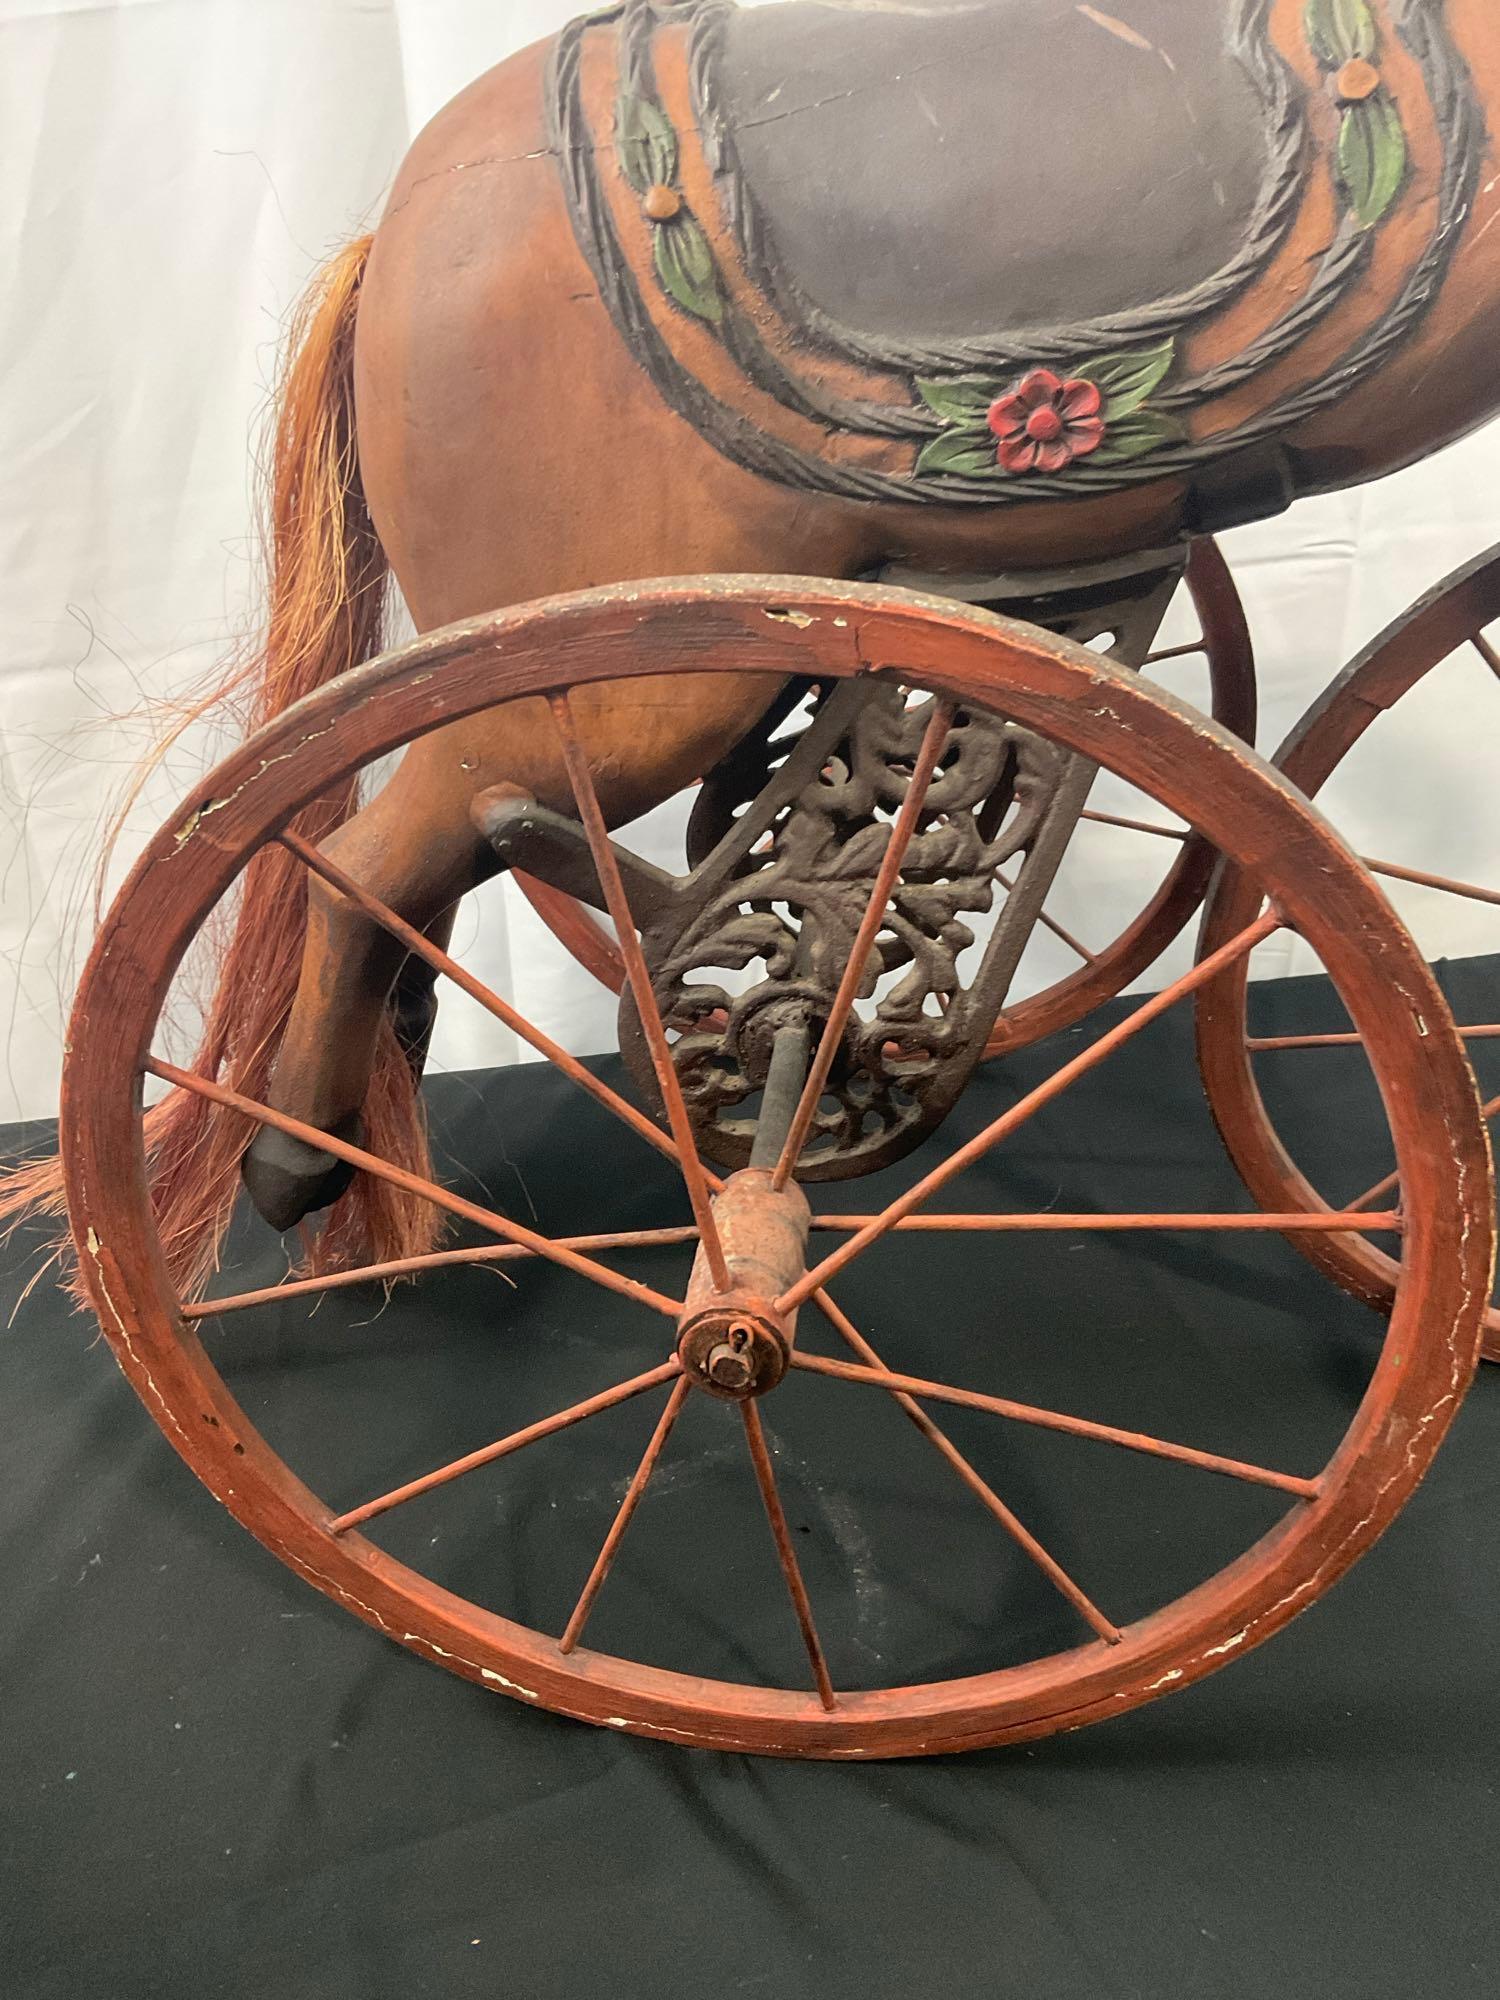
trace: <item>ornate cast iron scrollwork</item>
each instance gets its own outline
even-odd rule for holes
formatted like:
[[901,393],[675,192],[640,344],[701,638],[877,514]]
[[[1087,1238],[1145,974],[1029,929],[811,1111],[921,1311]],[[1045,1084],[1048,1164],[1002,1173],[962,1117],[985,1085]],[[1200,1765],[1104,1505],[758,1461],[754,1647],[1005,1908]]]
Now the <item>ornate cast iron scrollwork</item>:
[[[659,1006],[674,1036],[674,1059],[704,1152],[728,1167],[745,1164],[754,1139],[754,1101],[764,1085],[775,1035],[793,1025],[818,1035],[843,973],[930,714],[932,698],[874,679],[810,693],[811,712],[800,734],[780,735],[790,720],[784,700],[746,743],[732,773],[720,768],[701,794],[689,839],[696,865],[642,921],[642,941]],[[983,1049],[1030,927],[1024,880],[1070,761],[1028,731],[980,710],[957,711],[803,1158],[803,1178],[838,1178],[875,1169],[903,1155],[945,1115]],[[654,1081],[633,1003],[622,1000],[620,1043],[640,1087],[654,1096]],[[997,871],[1021,857],[1021,874],[988,940],[980,946],[973,923],[994,910]]]
[[[829,683],[789,680],[760,720],[703,779],[686,828],[687,874],[675,877],[617,845],[615,852],[702,1153],[730,1170],[749,1163],[774,1043],[789,1028],[808,1046],[818,1038],[843,975],[933,707],[885,673]],[[837,1179],[875,1170],[902,1157],[945,1117],[990,1037],[1094,779],[1095,767],[991,712],[969,706],[956,711],[798,1171],[801,1179]],[[903,572],[898,577],[976,603],[1015,609],[1136,669],[1146,657],[1180,573],[1180,551],[1127,565],[1105,564],[1088,578],[929,578]],[[483,824],[501,864],[525,871],[599,909],[605,904],[579,822],[527,800],[501,800]],[[621,1000],[620,1047],[645,1098],[659,1103],[653,1068],[627,986]]]

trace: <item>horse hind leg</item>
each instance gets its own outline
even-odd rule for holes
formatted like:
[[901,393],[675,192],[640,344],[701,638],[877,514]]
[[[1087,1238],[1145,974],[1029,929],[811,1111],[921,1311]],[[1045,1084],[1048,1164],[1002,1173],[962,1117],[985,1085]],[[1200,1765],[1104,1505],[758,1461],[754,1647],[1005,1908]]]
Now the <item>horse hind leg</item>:
[[[384,790],[326,840],[322,851],[352,881],[413,928],[429,934],[458,900],[502,865],[475,815],[479,803],[509,794],[566,809],[573,801],[556,730],[545,703],[528,698],[448,726],[412,745]],[[403,1078],[389,1007],[408,954],[405,946],[354,902],[314,873],[308,884],[306,932],[298,981],[267,1093],[271,1107],[318,1131],[357,1144],[362,1134],[375,1152],[374,1114],[403,1080],[407,1166],[421,1150],[409,1077]],[[689,693],[679,675],[645,676],[622,694],[608,687],[581,691],[576,707],[606,823],[617,826],[664,800],[713,763],[767,705],[780,677],[751,673],[696,678]],[[241,1174],[257,1212],[280,1231],[335,1202],[350,1184],[350,1167],[322,1147],[267,1127],[259,1131],[242,1160]],[[430,998],[414,970],[406,985],[407,1042],[420,1044]],[[371,1229],[371,1241],[404,1242],[408,1232]],[[363,1184],[356,1191],[368,1207],[375,1193]]]
[[[337,1202],[352,1181],[354,1168],[323,1149],[269,1127],[263,1127],[242,1161],[242,1176],[257,1212],[280,1231]],[[437,1013],[436,971],[411,952],[401,960],[392,989],[370,1025],[362,1022],[363,1005],[346,1006],[334,1032],[351,1034],[356,1044],[369,1037],[361,1104],[366,1103],[378,1057],[383,1018],[388,1021],[413,1091],[420,1088]],[[379,976],[372,947],[381,947],[388,935],[372,924],[363,939],[345,940],[342,947],[325,940],[323,950],[349,949],[352,961],[362,963],[372,988]],[[274,1106],[302,1118],[303,1108],[291,1078],[298,1045],[307,1046],[307,1028],[288,1028],[288,1079],[267,1095],[289,1099]],[[317,1120],[305,1119],[340,1139],[362,1145],[368,1138],[364,1113],[359,1110]],[[442,950],[447,948],[458,906],[454,903],[431,924],[413,926]],[[339,1094],[332,1076],[307,1075],[304,1065],[303,1079],[313,1100]],[[350,1069],[354,1067],[353,1088],[359,1089],[359,1070],[345,1061],[344,1084],[348,1093]],[[399,886],[390,890],[393,908],[401,900]]]
[[[435,1014],[434,973],[387,929],[315,873],[309,878],[306,937],[299,980],[268,1093],[270,1107],[348,1142],[359,1143],[366,1137],[365,1118],[383,1035],[391,1028],[413,1090],[421,1074]],[[495,858],[471,825],[466,787],[435,813],[432,796],[420,796],[400,771],[375,799],[327,840],[321,852],[351,880],[409,925],[440,945],[445,943],[459,899],[496,870]],[[244,1156],[241,1175],[258,1214],[280,1231],[337,1201],[347,1188],[354,1169],[333,1154],[270,1127],[262,1127]]]

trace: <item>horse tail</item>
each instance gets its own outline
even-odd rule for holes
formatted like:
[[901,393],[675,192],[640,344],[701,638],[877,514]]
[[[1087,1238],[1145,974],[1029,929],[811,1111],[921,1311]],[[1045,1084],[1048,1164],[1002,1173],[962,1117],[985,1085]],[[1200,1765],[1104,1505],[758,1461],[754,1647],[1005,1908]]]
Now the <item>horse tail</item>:
[[[176,722],[166,740],[171,743],[190,722],[227,707],[251,731],[381,649],[390,569],[366,505],[358,462],[353,383],[354,333],[371,236],[349,244],[320,272],[297,309],[275,405],[268,489],[266,626],[257,648],[234,662]],[[299,977],[307,908],[305,870],[285,848],[276,842],[257,852],[245,870],[236,903],[209,941],[212,986],[193,1069],[263,1101]],[[186,1091],[174,1091],[146,1113],[144,1134],[156,1220],[169,1272],[182,1297],[196,1295],[214,1271],[239,1190],[239,1162],[253,1129],[246,1120]],[[311,1255],[316,1267],[415,1254],[432,1246],[435,1222],[428,1204],[361,1174],[331,1212]],[[396,1164],[427,1175],[428,1147],[414,1072],[387,1024],[364,1114],[365,1144]],[[32,1213],[60,1219],[66,1213],[60,1162],[54,1157],[20,1166],[0,1181],[0,1227]],[[309,804],[293,824],[304,839],[319,845],[359,807],[357,776]]]

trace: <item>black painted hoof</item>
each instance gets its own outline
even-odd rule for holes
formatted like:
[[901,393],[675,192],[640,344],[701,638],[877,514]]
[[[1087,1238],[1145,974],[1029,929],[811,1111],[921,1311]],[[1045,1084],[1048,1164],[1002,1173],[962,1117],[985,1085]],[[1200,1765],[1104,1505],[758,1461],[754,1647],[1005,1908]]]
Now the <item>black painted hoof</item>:
[[416,1083],[421,1083],[437,1015],[438,1003],[434,987],[434,975],[424,967],[425,976],[400,981],[390,1004],[390,1011],[396,1038]]
[[[345,1192],[356,1170],[350,1164],[314,1146],[269,1127],[262,1127],[242,1159],[241,1177],[258,1214],[277,1231],[287,1231],[309,1215],[331,1206]],[[361,1140],[361,1121],[355,1112],[331,1128],[332,1136],[357,1145]]]

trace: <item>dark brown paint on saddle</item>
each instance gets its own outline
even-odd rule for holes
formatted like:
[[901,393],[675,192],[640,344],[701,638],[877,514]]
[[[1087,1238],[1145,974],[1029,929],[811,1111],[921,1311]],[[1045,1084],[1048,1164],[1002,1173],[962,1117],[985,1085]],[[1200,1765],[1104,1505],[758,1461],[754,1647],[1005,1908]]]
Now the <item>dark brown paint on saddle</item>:
[[1119,0],[1108,13],[1036,0],[903,7],[899,13],[797,0],[792,5],[736,10],[726,25],[717,77],[725,117],[787,277],[831,317],[875,333],[966,338],[995,328],[1063,325],[1193,289],[1226,263],[1248,227],[1268,161],[1266,108],[1228,43],[1239,0]]

